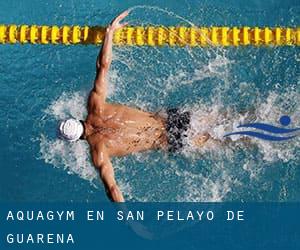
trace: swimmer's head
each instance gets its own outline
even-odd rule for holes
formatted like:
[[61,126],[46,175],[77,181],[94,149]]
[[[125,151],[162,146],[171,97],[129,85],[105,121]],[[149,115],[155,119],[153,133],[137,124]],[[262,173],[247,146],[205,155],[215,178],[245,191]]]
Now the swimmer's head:
[[84,126],[82,122],[76,119],[70,118],[71,119],[64,120],[59,123],[58,130],[58,135],[61,139],[72,142],[79,140],[82,135],[83,135],[84,131]]

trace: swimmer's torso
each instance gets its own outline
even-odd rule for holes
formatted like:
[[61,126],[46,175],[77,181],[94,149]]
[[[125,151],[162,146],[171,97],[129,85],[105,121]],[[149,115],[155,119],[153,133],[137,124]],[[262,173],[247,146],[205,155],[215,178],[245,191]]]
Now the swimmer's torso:
[[152,149],[164,147],[166,146],[166,138],[165,123],[163,119],[153,114],[122,105],[105,103],[101,105],[93,100],[92,96],[90,96],[89,105],[88,109],[89,113],[87,117],[86,122],[91,128],[92,126],[91,133],[86,137],[92,149],[97,143],[104,143],[110,156],[121,156],[136,152]]

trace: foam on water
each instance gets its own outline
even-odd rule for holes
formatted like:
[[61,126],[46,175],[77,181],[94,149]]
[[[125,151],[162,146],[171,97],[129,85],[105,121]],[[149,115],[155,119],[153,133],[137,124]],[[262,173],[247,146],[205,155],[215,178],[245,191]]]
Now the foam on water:
[[[84,141],[79,141],[76,143],[68,143],[55,137],[51,139],[44,134],[41,134],[40,141],[40,156],[46,163],[65,169],[70,174],[77,174],[82,178],[91,182],[98,176],[90,161],[89,150],[88,146]],[[74,93],[64,93],[45,110],[45,113],[50,119],[54,119],[56,124],[58,124],[58,121],[64,119],[71,117],[75,117],[78,119],[84,119],[86,114],[86,106],[85,104],[87,95],[76,92]]]
[[[300,113],[298,105],[293,106],[289,99],[288,104],[281,100],[287,100],[284,95],[289,95],[297,105],[300,101],[300,96],[297,92],[288,91],[282,96],[272,92],[264,102],[258,103],[254,114],[241,114],[231,110],[225,114],[223,105],[219,103],[209,105],[202,103],[189,107],[183,108],[192,111],[192,121],[188,139],[194,138],[196,134],[207,132],[217,141],[210,141],[202,148],[195,148],[192,143],[187,141],[187,146],[183,152],[187,159],[185,167],[175,160],[170,158],[164,153],[152,155],[147,153],[139,153],[124,159],[114,159],[113,162],[119,184],[127,200],[151,201],[168,200],[163,194],[156,195],[150,190],[146,191],[147,187],[140,172],[150,172],[153,178],[170,178],[174,173],[177,179],[175,182],[179,190],[175,197],[170,197],[169,200],[183,201],[221,201],[225,199],[228,193],[232,192],[232,187],[244,185],[234,173],[236,169],[236,159],[237,149],[242,148],[246,153],[246,158],[239,162],[241,167],[237,170],[243,175],[248,172],[252,181],[257,180],[267,162],[280,160],[285,162],[292,161],[299,162],[299,152],[300,142],[299,137],[291,143],[276,144],[255,139],[251,139],[250,144],[241,142],[235,137],[236,144],[223,144],[225,132],[231,131],[239,124],[250,120],[259,121],[267,121],[276,123],[285,108],[289,105],[292,119],[296,120]],[[43,134],[40,139],[40,146],[41,156],[46,162],[75,174],[93,183],[97,178],[97,174],[90,162],[88,145],[82,141],[70,144],[57,139],[49,139]],[[58,100],[54,101],[46,111],[47,114],[55,119],[62,119],[71,115],[82,119],[85,113],[85,96],[81,96],[79,92],[71,94],[63,94]],[[199,160],[210,162],[211,168],[208,173],[197,172]],[[162,159],[165,167],[153,174],[152,169],[158,167]],[[165,185],[165,190],[172,190],[172,179]],[[261,153],[255,153],[251,148],[255,144]],[[133,166],[142,164],[144,168],[139,170]],[[293,125],[300,126],[299,120]],[[141,189],[147,192],[140,194]],[[133,180],[137,177],[140,181]],[[197,170],[195,174],[193,167]]]
[[[259,194],[269,188],[263,179],[266,167],[283,162],[288,162],[292,165],[297,165],[300,160],[300,137],[285,143],[274,143],[253,139],[243,142],[240,136],[234,136],[230,142],[224,141],[224,134],[235,130],[238,125],[248,122],[265,122],[278,126],[278,120],[282,114],[289,114],[293,121],[293,127],[300,127],[300,93],[296,83],[291,83],[283,92],[281,87],[266,91],[252,82],[233,80],[232,68],[240,63],[225,50],[178,48],[128,48],[114,48],[114,58],[109,80],[109,100],[155,112],[163,110],[170,106],[176,106],[192,112],[191,126],[183,153],[175,156],[162,152],[150,152],[140,153],[121,158],[112,159],[117,181],[127,200],[136,201],[201,201],[252,200],[265,199]],[[88,145],[82,141],[71,144],[59,140],[43,133],[40,138],[40,155],[47,163],[77,175],[81,178],[90,181],[93,185],[98,182],[97,174],[90,161]],[[59,120],[72,116],[83,120],[86,115],[86,100],[89,89],[85,93],[73,92],[65,93],[51,103],[45,111],[45,126],[52,126]],[[193,138],[199,134],[208,132],[212,138],[201,148],[196,148],[193,143]],[[263,67],[263,73],[268,74],[268,65]],[[185,21],[176,15],[170,14],[174,18]],[[248,70],[257,69],[255,64]]]
[[[198,135],[208,132],[214,140],[220,141],[220,143],[209,143],[199,151],[206,150],[211,146],[216,146],[222,144],[225,140],[224,135],[230,132],[248,130],[243,128],[236,130],[236,127],[242,124],[252,122],[263,122],[273,124],[278,126],[280,117],[284,114],[289,114],[293,122],[293,127],[299,127],[300,106],[298,104],[300,101],[300,94],[296,92],[293,88],[288,88],[286,91],[279,94],[271,91],[269,95],[264,101],[261,97],[261,102],[257,102],[255,107],[251,110],[244,113],[240,113],[232,109],[231,107],[227,108],[222,103],[218,102],[208,106],[207,104],[200,103],[193,107],[186,107],[183,109],[192,111],[191,128],[186,142],[189,146],[186,150],[199,150],[193,146],[192,139]],[[297,157],[296,151],[299,146],[300,138],[296,137],[292,142],[284,143],[278,143],[270,142],[254,138],[252,138],[244,146],[246,149],[249,145],[249,143],[257,145],[264,157],[264,161],[271,161],[282,160],[286,162]],[[235,135],[230,137],[232,141],[237,141],[247,136]]]
[[82,178],[92,182],[98,176],[96,172],[92,166],[90,162],[89,152],[88,145],[82,142],[75,143],[66,145],[67,143],[61,140],[50,140],[46,138],[46,137],[42,135],[40,141],[40,150],[41,156],[45,161],[47,163],[52,165],[56,167],[61,167],[66,170],[70,174],[77,174]]
[[[218,176],[214,178],[210,176],[211,177],[206,177],[201,174],[194,174],[188,171],[183,171],[179,173],[181,177],[182,175],[184,186],[184,194],[177,197],[177,201],[183,201],[181,202],[190,201],[200,201],[215,202],[222,201],[226,197],[227,193],[231,191],[232,181],[233,181],[229,175],[226,170],[222,162],[222,166],[214,166],[219,172]],[[201,185],[198,184],[201,183]]]

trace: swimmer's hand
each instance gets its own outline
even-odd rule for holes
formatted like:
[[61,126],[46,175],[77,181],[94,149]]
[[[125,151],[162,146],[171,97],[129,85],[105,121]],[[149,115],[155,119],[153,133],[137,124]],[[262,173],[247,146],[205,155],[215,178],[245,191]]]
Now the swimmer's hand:
[[105,102],[107,94],[107,78],[109,70],[112,60],[112,48],[113,42],[114,32],[118,29],[125,27],[128,23],[120,23],[129,13],[129,11],[125,11],[114,19],[108,27],[107,27],[103,44],[96,61],[96,77],[94,83],[94,87],[92,91],[96,93],[98,97],[98,102],[100,106]]
[[114,32],[118,29],[120,29],[126,26],[127,24],[128,26],[128,22],[122,23],[120,23],[127,15],[128,17],[129,11],[127,10],[125,11],[115,18],[107,28],[107,32]]

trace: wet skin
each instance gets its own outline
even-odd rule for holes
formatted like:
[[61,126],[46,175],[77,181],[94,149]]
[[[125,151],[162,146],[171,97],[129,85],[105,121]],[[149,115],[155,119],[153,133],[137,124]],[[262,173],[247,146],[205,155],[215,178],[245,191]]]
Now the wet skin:
[[97,93],[93,92],[90,95],[88,103],[88,115],[85,122],[86,131],[85,137],[92,149],[97,147],[102,143],[106,146],[107,153],[110,157],[115,156],[122,156],[137,152],[153,149],[165,149],[167,146],[167,139],[164,119],[154,114],[137,109],[122,105],[116,104],[102,103]]
[[[114,175],[114,170],[110,160],[113,156],[122,156],[137,152],[153,149],[167,149],[167,140],[166,123],[165,119],[154,114],[119,104],[111,104],[106,102],[107,90],[107,77],[112,59],[112,44],[114,32],[119,29],[127,25],[127,23],[120,23],[128,14],[127,10],[113,20],[111,24],[107,28],[104,41],[96,62],[96,77],[94,82],[94,86],[90,93],[88,101],[88,115],[84,123],[84,133],[82,137],[88,141],[94,166],[99,171],[100,177],[106,189],[107,194],[110,199],[115,202],[123,202],[124,198],[116,182]],[[209,139],[208,135],[202,135],[195,139],[195,145],[201,145]]]
[[165,144],[165,136],[164,121],[150,113],[144,112],[140,110],[117,104],[110,104],[106,102],[107,90],[107,77],[112,59],[112,50],[113,36],[115,31],[127,25],[126,23],[120,23],[128,14],[127,10],[113,20],[107,28],[105,36],[101,50],[96,61],[96,75],[93,88],[90,93],[88,103],[88,115],[84,123],[84,133],[82,137],[88,141],[90,148],[93,163],[95,167],[99,172],[100,177],[105,187],[108,197],[115,202],[124,202],[123,196],[116,182],[114,175],[114,170],[110,158],[113,156],[123,156],[132,153],[155,148]]

